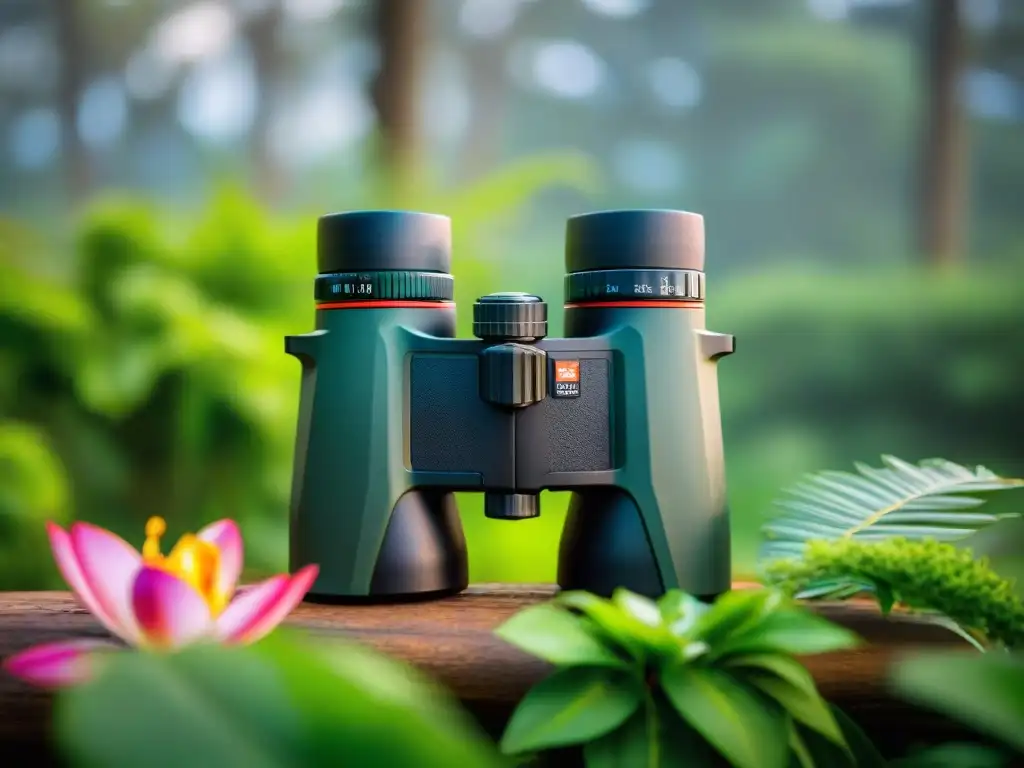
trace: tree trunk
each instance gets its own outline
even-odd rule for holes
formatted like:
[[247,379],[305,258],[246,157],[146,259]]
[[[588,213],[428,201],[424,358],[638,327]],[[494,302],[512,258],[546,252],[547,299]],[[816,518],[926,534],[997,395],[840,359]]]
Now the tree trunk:
[[281,17],[281,7],[274,4],[249,24],[248,37],[254,61],[259,92],[257,109],[252,129],[250,156],[255,175],[254,181],[258,196],[268,207],[279,203],[285,191],[285,180],[281,169],[270,150],[269,143],[270,120],[274,112],[281,60],[281,50],[277,40]]
[[54,0],[53,9],[55,16],[61,65],[58,95],[58,110],[61,126],[62,153],[66,190],[72,204],[79,202],[87,195],[92,183],[92,172],[90,155],[79,135],[77,127],[77,115],[87,69],[88,49],[83,28],[81,4],[72,0]]
[[373,33],[378,43],[380,66],[371,88],[371,97],[377,114],[380,144],[378,161],[393,202],[398,205],[411,194],[421,159],[422,142],[418,104],[419,78],[423,62],[430,12],[429,0],[376,0],[373,12]]
[[946,268],[960,261],[964,250],[967,194],[967,125],[959,90],[966,54],[965,31],[959,16],[957,0],[931,0],[925,53],[926,65],[926,101],[923,152],[923,180],[921,215],[921,249],[927,264],[935,268]]

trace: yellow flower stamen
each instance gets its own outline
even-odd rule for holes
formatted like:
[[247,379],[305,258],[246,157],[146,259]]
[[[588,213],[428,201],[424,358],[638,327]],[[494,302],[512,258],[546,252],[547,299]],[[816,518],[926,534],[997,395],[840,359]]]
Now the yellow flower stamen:
[[158,568],[176,576],[190,585],[205,599],[213,616],[219,615],[227,603],[227,596],[217,588],[216,580],[220,564],[220,552],[214,544],[200,539],[191,533],[184,534],[166,557],[160,553],[160,540],[166,531],[166,523],[161,517],[152,517],[147,522],[145,530],[146,537],[142,552],[143,559],[146,564]]

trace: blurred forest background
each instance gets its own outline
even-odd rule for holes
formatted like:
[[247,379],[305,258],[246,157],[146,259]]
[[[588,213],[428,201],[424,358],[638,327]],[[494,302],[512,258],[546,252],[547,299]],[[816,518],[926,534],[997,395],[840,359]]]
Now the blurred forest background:
[[[526,290],[547,297],[559,333],[564,218],[582,211],[618,207],[679,207],[706,215],[709,328],[738,335],[738,354],[721,362],[720,375],[737,574],[751,572],[761,514],[780,490],[806,472],[877,460],[885,452],[913,461],[938,456],[1022,477],[1024,330],[1024,2],[1005,0],[31,0],[0,3],[0,589],[59,587],[42,520],[86,519],[108,526],[138,545],[147,516],[164,515],[174,535],[225,515],[242,521],[252,573],[286,568],[287,510],[300,366],[284,354],[282,336],[312,328],[315,216],[340,209],[407,206],[452,215],[456,234],[455,272],[462,334],[468,335],[472,299],[494,290]],[[474,580],[551,580],[566,497],[549,494],[539,519],[512,524],[483,519],[478,496],[461,498]]]

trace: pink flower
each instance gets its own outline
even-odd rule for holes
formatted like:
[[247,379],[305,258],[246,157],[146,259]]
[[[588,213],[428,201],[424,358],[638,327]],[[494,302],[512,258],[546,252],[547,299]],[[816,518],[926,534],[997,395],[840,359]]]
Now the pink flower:
[[[61,573],[78,599],[110,632],[132,646],[157,651],[171,650],[202,640],[233,644],[253,643],[273,630],[304,597],[319,573],[316,565],[307,566],[292,576],[278,575],[235,593],[243,562],[243,544],[238,525],[230,520],[215,521],[196,534],[185,534],[167,556],[161,555],[159,542],[166,529],[163,519],[151,517],[146,526],[146,540],[141,553],[115,534],[86,522],[73,523],[68,532],[53,523],[47,523],[53,553]],[[14,676],[43,687],[59,687],[79,683],[91,677],[102,654],[118,648],[110,642],[80,639],[38,645],[6,659],[3,665]]]

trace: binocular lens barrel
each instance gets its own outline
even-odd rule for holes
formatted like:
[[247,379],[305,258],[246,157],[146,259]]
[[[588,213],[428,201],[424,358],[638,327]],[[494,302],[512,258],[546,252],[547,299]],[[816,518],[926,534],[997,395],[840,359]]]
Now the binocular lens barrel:
[[[579,215],[568,219],[565,242],[565,301],[567,306],[700,306],[704,299],[704,223],[701,214],[671,210],[612,210]],[[316,302],[324,309],[361,303],[379,307],[381,302],[452,302],[455,282],[451,274],[451,221],[447,216],[411,211],[352,211],[325,215],[318,220]]]
[[568,219],[565,243],[565,299],[567,306],[700,306],[704,298],[704,224],[702,215],[683,211],[667,210],[612,210],[579,215]]
[[353,211],[324,215],[318,221],[317,261],[319,274],[315,282],[315,299],[322,308],[349,306],[357,302],[379,307],[381,302],[450,302],[454,294],[454,281],[451,275],[451,221],[447,216],[410,211]]
[[343,212],[325,215],[318,220],[317,243],[317,261],[319,274],[378,271],[405,271],[451,273],[451,222],[449,217],[436,214],[405,211],[373,211]]
[[704,267],[704,222],[701,214],[672,210],[611,210],[572,216],[567,223],[565,245],[565,265],[567,273],[601,270],[633,269],[638,270],[685,270],[702,271]]

